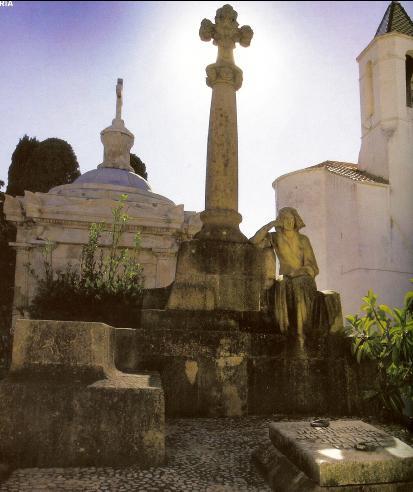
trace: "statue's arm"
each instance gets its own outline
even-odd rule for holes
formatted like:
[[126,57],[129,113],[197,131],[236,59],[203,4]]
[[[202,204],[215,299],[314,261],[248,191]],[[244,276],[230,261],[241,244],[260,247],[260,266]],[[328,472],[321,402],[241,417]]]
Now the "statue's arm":
[[269,235],[268,234],[270,229],[274,227],[274,222],[276,221],[272,221],[260,228],[253,237],[251,237],[249,241],[253,244],[261,248],[269,247],[270,245]]
[[310,241],[306,235],[302,235],[303,246],[304,252],[304,265],[299,269],[304,273],[308,274],[314,278],[319,274],[319,270],[315,256]]

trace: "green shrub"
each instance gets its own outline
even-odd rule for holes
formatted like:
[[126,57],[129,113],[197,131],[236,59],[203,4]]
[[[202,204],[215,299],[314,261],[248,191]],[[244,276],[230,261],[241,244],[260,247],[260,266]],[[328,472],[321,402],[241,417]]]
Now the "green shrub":
[[378,296],[370,289],[368,293],[363,299],[364,303],[361,308],[365,312],[364,316],[353,315],[346,317],[348,324],[346,328],[346,334],[352,338],[352,351],[358,362],[364,359],[369,359],[376,362],[378,371],[376,380],[372,384],[373,388],[365,396],[369,398],[379,399],[384,407],[394,413],[401,414],[404,406],[404,400],[413,400],[413,318],[412,314],[413,302],[413,291],[409,291],[405,296],[403,308],[391,308],[384,304],[377,304]]
[[106,252],[100,246],[102,236],[105,232],[106,225],[102,223],[90,225],[88,242],[83,246],[78,268],[68,264],[64,270],[57,271],[53,267],[53,244],[49,243],[44,247],[43,256],[44,276],[38,277],[29,265],[30,270],[37,280],[37,290],[29,309],[30,317],[40,319],[52,319],[102,321],[113,322],[114,317],[124,309],[138,307],[142,297],[144,279],[141,266],[137,258],[140,246],[140,239],[139,234],[135,235],[133,249],[121,248],[120,244],[129,216],[123,211],[127,195],[122,195],[119,205],[113,209],[113,223],[109,233],[110,239],[110,245]]

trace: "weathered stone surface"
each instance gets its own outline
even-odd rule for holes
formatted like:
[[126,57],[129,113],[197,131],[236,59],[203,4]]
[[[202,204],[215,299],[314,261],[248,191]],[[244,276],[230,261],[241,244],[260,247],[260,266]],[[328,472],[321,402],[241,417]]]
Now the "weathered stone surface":
[[259,444],[268,432],[268,424],[266,420],[257,418],[197,419],[168,419],[166,429],[166,441],[168,452],[168,461],[162,466],[143,469],[136,466],[118,468],[106,467],[57,468],[41,469],[35,468],[15,470],[9,479],[0,485],[0,492],[40,492],[44,490],[55,492],[223,492],[264,492],[270,490],[255,469],[250,464],[250,450]]
[[161,373],[162,384],[165,392],[166,410],[167,415],[182,416],[239,416],[247,414],[248,372],[249,335],[245,333],[213,331],[162,330],[154,328],[146,330],[138,330],[120,329],[116,330],[117,342],[117,363],[120,368],[127,371],[156,370]]
[[7,479],[11,472],[12,471],[10,466],[6,464],[2,463],[0,463],[0,488],[2,482]]
[[141,311],[140,327],[148,330],[152,328],[163,329],[184,329],[196,331],[211,330],[215,331],[246,332],[268,333],[275,334],[274,327],[270,317],[264,313],[256,311],[251,312],[245,311],[213,310],[215,311],[201,310],[194,310],[190,311],[180,310],[145,309]]
[[44,321],[36,320],[20,319],[16,325],[14,334],[12,360],[10,371],[14,376],[29,377],[45,374],[48,378],[71,377],[86,377],[92,379],[102,379],[115,372],[112,337],[113,331],[110,326],[100,323]]
[[104,129],[101,133],[101,138],[104,148],[104,161],[98,166],[101,168],[110,168],[121,169],[133,172],[134,171],[130,163],[130,149],[132,148],[134,141],[134,135],[125,127],[124,122],[121,117],[121,113],[123,101],[122,97],[123,87],[123,79],[118,79],[116,89],[116,114],[115,118],[112,122],[112,125]]
[[218,48],[217,62],[206,67],[207,78],[205,83],[212,88],[212,94],[208,135],[206,180],[205,195],[205,210],[201,215],[203,226],[198,236],[203,238],[221,241],[246,242],[246,237],[239,231],[239,224],[242,218],[238,211],[238,144],[236,98],[236,91],[242,86],[242,70],[235,65],[233,53],[236,41],[245,47],[249,46],[253,33],[249,26],[238,27],[237,14],[230,5],[226,5],[216,11],[215,24],[207,19],[203,19],[199,33],[203,41],[213,41]]
[[259,311],[266,302],[264,262],[263,253],[251,244],[196,239],[181,243],[178,254],[176,275],[168,303],[168,309],[195,310]]
[[347,341],[342,337],[332,334],[307,336],[304,351],[294,339],[274,332],[270,319],[261,313],[253,312],[157,310],[143,310],[139,329],[116,329],[116,364],[119,369],[129,372],[138,372],[144,370],[155,370],[160,372],[166,399],[166,414],[170,416],[221,416],[255,414],[288,413],[346,415],[373,410],[362,406],[361,391],[364,387],[362,369],[351,357]]
[[[166,443],[168,451],[168,461],[161,467],[142,469],[134,466],[119,468],[103,467],[75,468],[23,469],[15,470],[7,481],[0,483],[0,492],[39,492],[45,489],[55,492],[119,492],[169,491],[190,492],[262,492],[270,490],[251,463],[251,450],[259,450],[253,453],[255,458],[260,458],[266,450],[275,450],[268,437],[268,429],[269,419],[261,417],[235,417],[237,418],[177,419],[167,419],[166,424]],[[411,492],[413,483],[398,484],[372,486],[340,487],[330,488],[320,487],[308,479],[304,482],[298,480],[289,483],[289,489],[281,488],[289,466],[294,467],[287,459],[282,467],[271,461],[271,455],[267,452],[267,461],[260,460],[261,469],[268,479],[269,473],[274,477],[275,490],[293,492],[371,492]],[[383,429],[413,444],[413,436],[410,438],[403,428],[396,424],[385,425]],[[302,472],[295,468],[295,477]],[[281,420],[289,420],[285,417],[278,416]]]
[[95,384],[85,387],[79,384],[66,382],[62,384],[48,381],[25,383],[12,380],[4,381],[0,386],[0,429],[1,435],[0,452],[1,460],[18,467],[83,466],[123,466],[137,464],[144,466],[155,466],[161,464],[164,460],[163,396],[159,379],[154,374],[145,376],[130,376],[129,380],[116,382],[110,379],[99,385]]
[[321,486],[312,480],[301,470],[296,466],[283,454],[274,447],[271,442],[265,440],[259,447],[254,450],[252,454],[252,460],[271,488],[273,490],[277,492],[379,492],[410,492],[413,488],[413,481],[375,484],[354,485],[340,486]]
[[161,465],[165,457],[164,434],[164,397],[158,373],[124,374],[116,369],[114,363],[114,329],[101,323],[88,323],[20,320],[16,324],[12,366],[9,374],[0,384],[0,461],[19,467],[77,466],[122,466],[134,464],[145,466]]
[[[300,468],[311,479],[322,486],[336,486],[372,484],[413,481],[413,449],[401,441],[378,429],[361,421],[351,421],[340,420],[331,422],[328,428],[312,428],[309,422],[289,422],[271,423],[269,427],[270,438],[274,446]],[[366,451],[356,449],[355,445],[367,447]]]

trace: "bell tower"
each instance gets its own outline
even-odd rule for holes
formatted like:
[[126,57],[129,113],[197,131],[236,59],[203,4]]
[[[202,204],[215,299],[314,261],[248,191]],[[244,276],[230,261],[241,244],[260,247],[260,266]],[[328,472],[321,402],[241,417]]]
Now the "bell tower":
[[399,2],[392,1],[388,7],[373,39],[357,58],[359,65],[360,79],[361,125],[362,141],[358,161],[360,169],[389,181],[391,185],[397,186],[398,180],[407,178],[405,174],[409,168],[412,175],[413,163],[413,110],[412,106],[413,96],[413,22]]
[[390,249],[387,266],[382,265],[384,276],[391,271],[403,276],[411,275],[413,263],[413,194],[411,188],[413,179],[413,22],[399,2],[392,1],[387,9],[374,38],[359,56],[360,81],[361,118],[362,140],[358,163],[360,169],[370,174],[384,178],[389,184],[388,191],[381,207],[386,207],[380,212],[373,202],[369,205],[368,213],[376,216],[374,220],[380,221],[382,233],[375,240],[380,243],[389,241]]

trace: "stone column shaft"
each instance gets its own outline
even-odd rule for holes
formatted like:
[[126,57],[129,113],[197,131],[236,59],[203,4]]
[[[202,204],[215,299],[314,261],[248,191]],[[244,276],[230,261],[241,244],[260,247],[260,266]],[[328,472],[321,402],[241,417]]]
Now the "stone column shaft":
[[213,87],[210,115],[207,155],[207,165],[205,199],[205,210],[222,209],[238,210],[238,156],[237,125],[236,94],[234,88],[227,84],[217,84]]
[[242,218],[238,211],[238,143],[237,124],[236,91],[242,86],[242,72],[234,63],[233,51],[237,41],[243,46],[249,46],[253,33],[249,26],[238,27],[237,14],[230,5],[226,5],[217,11],[214,24],[205,18],[201,23],[200,34],[201,39],[205,41],[212,41],[218,48],[217,62],[206,67],[207,78],[205,83],[212,88],[212,94],[208,140],[205,200],[205,211],[200,214],[203,226],[197,238],[242,242],[248,241],[238,228]]

